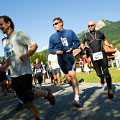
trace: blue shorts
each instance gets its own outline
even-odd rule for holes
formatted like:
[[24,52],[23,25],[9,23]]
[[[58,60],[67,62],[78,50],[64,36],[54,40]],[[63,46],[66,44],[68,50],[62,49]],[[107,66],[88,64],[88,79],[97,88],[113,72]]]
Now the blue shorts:
[[68,70],[69,71],[75,70],[75,61],[74,57],[72,53],[64,53],[66,54],[58,55],[57,54],[58,58],[58,63],[60,67],[64,74],[68,74]]

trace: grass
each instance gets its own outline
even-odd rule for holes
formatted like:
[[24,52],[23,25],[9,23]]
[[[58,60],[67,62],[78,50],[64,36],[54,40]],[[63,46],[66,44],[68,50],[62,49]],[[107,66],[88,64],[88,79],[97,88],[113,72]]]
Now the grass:
[[[81,72],[76,73],[77,81],[82,82],[83,81],[87,83],[99,83],[100,81],[100,79],[97,75],[94,69],[93,71],[92,71],[88,74]],[[109,70],[110,73],[112,78],[112,82],[120,82],[120,70],[116,70],[118,69],[115,67],[110,67]],[[63,77],[61,78],[62,82],[66,82],[65,78]]]

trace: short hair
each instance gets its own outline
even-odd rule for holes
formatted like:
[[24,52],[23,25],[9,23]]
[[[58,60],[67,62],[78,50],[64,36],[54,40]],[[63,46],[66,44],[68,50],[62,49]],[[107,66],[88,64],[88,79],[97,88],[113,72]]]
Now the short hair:
[[10,26],[13,30],[14,28],[14,24],[10,17],[9,17],[5,15],[4,16],[0,16],[0,19],[3,18],[5,23],[6,23],[10,22]]
[[53,22],[56,20],[58,20],[63,23],[63,20],[59,17],[56,18],[55,19],[54,17]]

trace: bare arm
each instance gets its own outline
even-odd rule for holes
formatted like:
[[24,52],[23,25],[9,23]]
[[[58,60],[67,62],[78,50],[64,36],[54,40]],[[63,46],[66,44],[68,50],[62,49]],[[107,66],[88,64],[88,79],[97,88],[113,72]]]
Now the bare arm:
[[72,52],[73,48],[70,48],[70,49],[65,52],[68,53]]
[[34,53],[35,53],[36,49],[38,48],[37,44],[33,44],[35,45],[32,45],[27,53],[22,55],[21,57],[20,55],[20,60],[24,62],[27,61],[30,56]]
[[107,39],[104,39],[104,41],[105,45],[111,48],[113,48],[113,45],[109,43]]
[[6,71],[8,66],[9,66],[9,59],[7,59],[5,63],[1,66],[0,65],[0,70],[1,72],[5,72]]
[[56,54],[63,54],[63,51],[58,50],[57,52],[56,50]]

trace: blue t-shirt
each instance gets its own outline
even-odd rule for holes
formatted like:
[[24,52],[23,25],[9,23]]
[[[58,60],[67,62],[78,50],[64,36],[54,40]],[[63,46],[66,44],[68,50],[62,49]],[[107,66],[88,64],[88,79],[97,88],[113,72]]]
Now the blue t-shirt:
[[79,47],[80,43],[80,41],[76,35],[72,30],[68,30],[64,29],[64,30],[57,32],[51,35],[49,42],[49,53],[53,54],[57,54],[56,53],[57,50],[66,51],[71,48],[75,49]]

